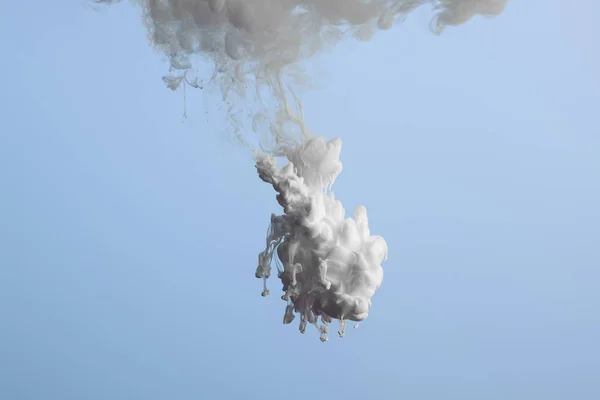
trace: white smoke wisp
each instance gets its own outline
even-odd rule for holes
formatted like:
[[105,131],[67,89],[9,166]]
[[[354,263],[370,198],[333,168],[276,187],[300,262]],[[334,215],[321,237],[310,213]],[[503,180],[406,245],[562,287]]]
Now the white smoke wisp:
[[[296,89],[307,82],[301,64],[315,54],[347,37],[367,40],[378,30],[389,29],[418,7],[426,5],[433,8],[431,30],[438,35],[448,26],[461,25],[477,15],[494,16],[503,12],[507,0],[132,0],[141,6],[151,43],[169,58],[172,73],[162,79],[173,91],[182,85],[198,88],[217,87],[220,96],[207,101],[225,103],[229,126],[244,145],[249,131],[258,132],[261,151],[255,150],[256,169],[260,178],[273,186],[284,212],[280,216],[272,215],[265,250],[260,253],[256,277],[264,280],[263,297],[269,293],[266,282],[271,273],[271,265],[276,264],[286,306],[283,321],[286,325],[300,314],[300,331],[304,332],[308,323],[315,325],[320,332],[322,341],[327,341],[328,325],[334,318],[340,321],[339,336],[343,337],[346,321],[360,322],[368,316],[372,297],[382,283],[383,275],[382,262],[387,259],[387,244],[381,236],[372,236],[369,229],[366,208],[361,205],[354,210],[354,218],[346,218],[342,203],[336,199],[331,187],[343,168],[340,160],[341,140],[313,136],[305,125],[300,101],[296,97]],[[210,65],[213,71],[204,77],[197,68]],[[276,158],[288,159],[287,166],[277,167]],[[103,3],[113,3],[120,0],[94,0]]]
[[[279,130],[287,121],[286,114],[273,112],[285,108],[282,100],[290,89],[305,85],[309,79],[301,64],[319,51],[331,47],[348,36],[367,41],[379,30],[389,29],[396,23],[403,21],[410,12],[421,6],[431,7],[433,12],[431,28],[438,35],[445,27],[464,23],[477,15],[492,16],[502,13],[507,0],[131,0],[142,7],[150,42],[170,59],[171,73],[163,80],[173,91],[183,84],[204,89],[217,87],[221,99],[211,98],[209,102],[220,102],[225,111],[230,127],[241,141],[247,145],[247,134],[254,129],[262,144],[274,146],[273,139],[283,134]],[[197,68],[212,66],[212,73],[205,74]],[[114,3],[120,0],[94,0],[101,3]]]

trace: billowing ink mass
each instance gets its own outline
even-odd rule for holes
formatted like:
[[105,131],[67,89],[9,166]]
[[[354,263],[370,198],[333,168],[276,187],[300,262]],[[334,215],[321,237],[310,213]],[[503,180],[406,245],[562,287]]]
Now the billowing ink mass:
[[[503,12],[507,0],[132,0],[141,6],[151,43],[169,57],[172,73],[162,79],[172,91],[183,85],[199,88],[217,87],[221,94],[208,102],[224,103],[230,128],[243,144],[250,130],[260,134],[259,151],[255,149],[257,171],[260,178],[274,187],[283,215],[272,215],[264,250],[259,255],[256,277],[264,280],[264,297],[269,293],[266,283],[274,263],[283,288],[283,299],[286,303],[283,322],[289,323],[299,314],[301,332],[309,322],[319,329],[323,341],[327,340],[328,325],[334,318],[340,321],[339,335],[343,337],[346,321],[361,321],[368,317],[372,297],[384,278],[381,264],[387,257],[387,244],[382,237],[370,234],[366,209],[361,205],[354,210],[354,218],[346,217],[342,203],[334,197],[332,185],[343,169],[340,160],[341,140],[313,136],[305,125],[301,104],[293,90],[303,83],[302,61],[348,37],[366,41],[379,30],[389,30],[419,6],[432,8],[431,30],[439,35],[446,27],[463,24],[478,15],[495,16]],[[213,73],[203,77],[196,69],[203,65],[211,65]],[[280,167],[276,164],[277,158],[287,160],[287,165]],[[112,3],[119,0],[97,0],[103,3]]]
[[[303,333],[307,323],[315,324],[321,332],[321,340],[327,340],[328,324],[334,318],[341,321],[339,335],[343,337],[345,321],[362,321],[367,317],[373,295],[382,282],[383,274],[381,263],[387,258],[387,245],[383,237],[370,235],[366,207],[360,206],[354,210],[354,219],[345,217],[345,209],[329,189],[342,169],[340,160],[341,140],[336,138],[326,143],[323,137],[312,137],[301,143],[283,150],[288,162],[284,167],[278,168],[272,155],[262,155],[257,158],[256,166],[260,178],[273,186],[277,194],[277,199],[284,211],[283,216],[272,215],[270,228],[266,240],[266,249],[260,254],[256,276],[265,280],[263,295],[269,294],[266,283],[271,271],[271,262],[276,254],[278,275],[282,282],[284,293],[282,297],[287,303],[283,321],[287,324],[294,319],[293,311],[300,313],[300,329]],[[322,323],[321,327],[316,324],[320,315]]]

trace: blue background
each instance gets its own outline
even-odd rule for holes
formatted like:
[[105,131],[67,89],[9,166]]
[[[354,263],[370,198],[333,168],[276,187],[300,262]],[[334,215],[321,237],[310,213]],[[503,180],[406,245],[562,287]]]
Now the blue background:
[[280,211],[271,189],[256,177],[250,154],[230,143],[206,119],[201,95],[188,90],[188,118],[182,125],[183,94],[168,92],[160,78],[167,70],[166,60],[148,46],[139,10],[126,3],[97,12],[83,1],[1,1],[0,8],[1,77],[0,126],[0,399],[318,399],[324,398],[435,399],[600,399],[600,147],[597,27],[598,1],[510,1],[504,14],[493,20],[478,18],[437,38],[427,31],[428,10],[417,11],[406,22],[366,43],[350,42],[319,58],[323,87],[304,96],[307,120],[314,133],[343,139],[344,170],[334,190],[350,212],[358,203],[368,206],[372,233],[384,235],[390,248],[383,285],[374,298],[370,319],[341,340],[334,336],[324,346],[313,327],[300,336],[296,325],[282,326],[284,304],[276,293],[261,299],[261,282],[254,277],[257,255],[263,246],[270,213]]

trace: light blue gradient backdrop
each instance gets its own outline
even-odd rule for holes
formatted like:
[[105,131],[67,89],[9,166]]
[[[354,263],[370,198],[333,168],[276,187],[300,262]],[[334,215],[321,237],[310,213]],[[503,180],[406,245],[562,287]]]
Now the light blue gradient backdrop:
[[359,203],[368,206],[372,232],[386,237],[390,249],[383,285],[375,297],[370,318],[358,329],[322,344],[313,328],[300,336],[296,325],[282,326],[283,307],[275,280],[270,298],[260,298],[261,284],[253,275],[271,212],[279,212],[272,190],[257,178],[250,157],[218,135],[205,120],[201,95],[188,91],[188,120],[182,124],[183,96],[166,90],[160,78],[168,69],[163,57],[149,48],[138,10],[126,3],[97,13],[82,1],[0,1],[1,90],[0,167],[0,400],[292,399],[590,399],[600,399],[600,179],[599,76],[597,2],[534,1],[510,1],[505,13],[492,21],[479,18],[438,38],[427,32],[428,13],[423,9],[392,31],[380,33],[371,43],[348,43],[320,59],[324,88],[304,96],[308,122],[316,134],[342,137],[344,169],[335,190],[349,212]]

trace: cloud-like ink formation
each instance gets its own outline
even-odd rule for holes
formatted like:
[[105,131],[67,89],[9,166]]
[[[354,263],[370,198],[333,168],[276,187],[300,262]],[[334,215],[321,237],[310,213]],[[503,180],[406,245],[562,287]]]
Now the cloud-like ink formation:
[[[260,253],[256,276],[265,280],[263,295],[269,294],[266,283],[271,273],[271,264],[276,264],[286,306],[283,321],[289,324],[299,313],[301,332],[310,322],[319,329],[323,341],[327,340],[328,324],[333,319],[340,320],[339,334],[343,337],[346,321],[362,321],[367,317],[371,304],[371,298],[382,282],[384,272],[380,264],[387,258],[387,245],[383,237],[370,235],[365,206],[356,207],[353,218],[346,218],[342,203],[336,199],[330,188],[343,167],[340,161],[341,139],[327,140],[312,135],[304,122],[301,103],[292,90],[303,82],[301,63],[346,38],[368,41],[377,31],[390,29],[418,7],[432,8],[431,30],[438,35],[447,27],[464,24],[477,15],[496,16],[504,10],[507,0],[132,0],[141,6],[151,43],[169,58],[171,71],[163,80],[172,91],[183,85],[199,88],[216,86],[221,93],[208,101],[225,102],[231,129],[243,140],[250,129],[261,134],[261,151],[256,151],[256,167],[260,178],[273,186],[284,212],[280,216],[272,215],[265,250]],[[197,67],[211,66],[211,72],[206,77],[197,72]],[[286,158],[288,162],[284,167],[276,167],[276,157]],[[119,0],[97,0],[102,3],[113,3]]]
[[[379,30],[392,28],[394,24],[400,22],[412,11],[421,6],[432,8],[431,29],[438,35],[448,26],[459,25],[478,15],[491,16],[501,14],[507,0],[132,0],[141,6],[151,43],[169,57],[172,72],[164,81],[174,90],[186,81],[196,87],[217,86],[230,116],[233,129],[280,130],[288,115],[277,112],[285,107],[280,101],[290,87],[303,82],[303,76],[298,63],[350,36],[366,41]],[[198,66],[214,66],[211,76],[200,76],[193,74]],[[112,3],[119,0],[98,0],[105,3]],[[279,131],[273,135],[283,135]]]

